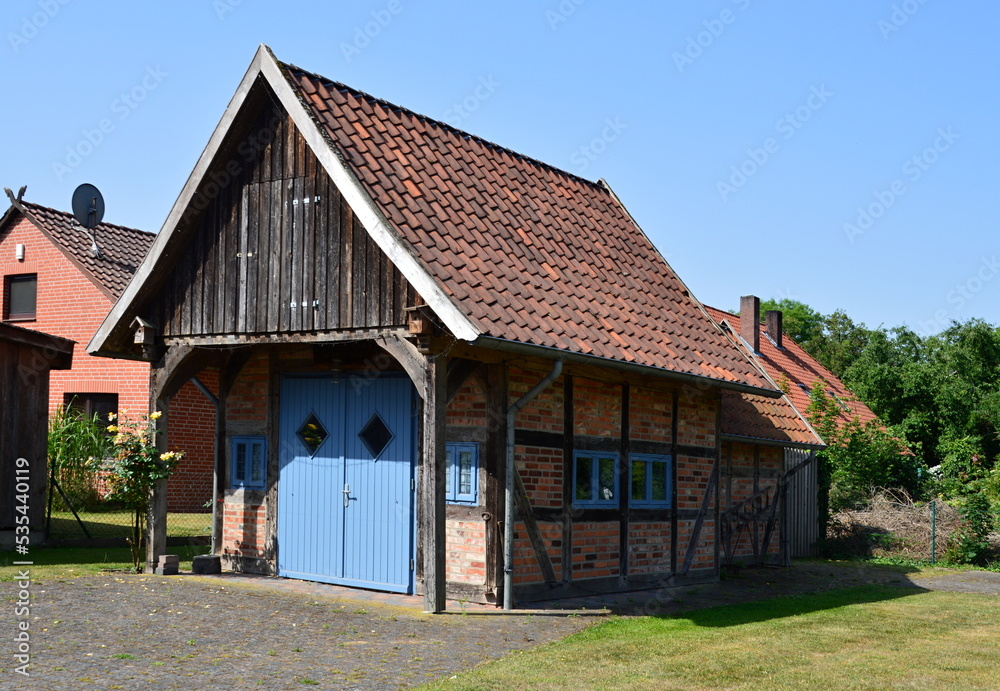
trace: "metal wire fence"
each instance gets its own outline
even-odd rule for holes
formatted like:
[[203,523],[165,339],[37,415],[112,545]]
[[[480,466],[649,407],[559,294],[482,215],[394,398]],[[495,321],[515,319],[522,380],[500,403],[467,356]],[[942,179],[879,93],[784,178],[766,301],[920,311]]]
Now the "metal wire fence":
[[[82,493],[78,491],[64,491],[59,483],[50,481],[46,520],[47,535],[50,540],[70,540],[77,541],[119,539],[124,540],[131,535],[133,516],[132,512],[101,498],[99,493]],[[167,538],[211,538],[212,516],[209,508],[204,512],[169,512],[167,518]]]

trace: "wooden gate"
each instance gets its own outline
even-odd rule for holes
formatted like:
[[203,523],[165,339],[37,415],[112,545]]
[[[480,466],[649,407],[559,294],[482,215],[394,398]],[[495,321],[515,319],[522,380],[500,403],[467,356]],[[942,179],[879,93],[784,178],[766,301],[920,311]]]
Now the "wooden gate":
[[414,519],[414,394],[411,382],[402,376],[287,377],[282,381],[278,503],[278,575],[397,592],[413,593]]

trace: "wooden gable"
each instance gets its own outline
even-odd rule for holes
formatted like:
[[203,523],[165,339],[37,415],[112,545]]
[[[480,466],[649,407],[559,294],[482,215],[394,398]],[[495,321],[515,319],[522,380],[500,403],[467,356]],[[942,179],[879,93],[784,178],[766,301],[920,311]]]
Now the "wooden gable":
[[406,308],[417,303],[416,292],[370,236],[266,84],[258,81],[243,108],[242,123],[234,123],[227,140],[204,176],[179,227],[180,239],[173,270],[144,310],[147,319],[157,325],[166,340],[230,335],[256,336],[405,326]]

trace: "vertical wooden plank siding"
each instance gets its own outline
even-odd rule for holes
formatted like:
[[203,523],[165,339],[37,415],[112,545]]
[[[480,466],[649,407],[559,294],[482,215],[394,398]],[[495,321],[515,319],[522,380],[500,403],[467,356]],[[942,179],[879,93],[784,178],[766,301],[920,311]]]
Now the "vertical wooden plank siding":
[[400,326],[406,325],[406,310],[418,296],[369,236],[286,115],[266,100],[256,124],[247,131],[232,133],[235,140],[270,143],[257,146],[249,160],[235,154],[243,149],[232,143],[233,158],[223,157],[209,173],[195,197],[204,210],[193,212],[180,230],[175,251],[181,252],[176,271],[167,278],[155,314],[148,315],[167,337],[270,334]]

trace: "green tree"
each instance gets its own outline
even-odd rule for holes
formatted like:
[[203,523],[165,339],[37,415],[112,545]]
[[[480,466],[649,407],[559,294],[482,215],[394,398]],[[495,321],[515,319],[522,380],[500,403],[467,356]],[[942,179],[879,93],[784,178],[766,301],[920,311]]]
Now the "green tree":
[[827,449],[821,453],[829,474],[829,510],[834,511],[863,504],[870,498],[873,490],[885,488],[901,488],[915,496],[920,494],[927,473],[922,461],[911,453],[902,439],[876,421],[862,423],[857,416],[845,422],[839,417],[842,411],[838,402],[827,394],[825,382],[818,380],[810,392],[811,400],[806,412],[808,418],[827,444]]
[[766,311],[778,310],[783,312],[783,331],[799,345],[808,350],[805,344],[810,343],[822,333],[823,325],[823,315],[801,302],[788,298],[783,298],[779,300],[765,300],[761,302],[761,318],[765,319]]

